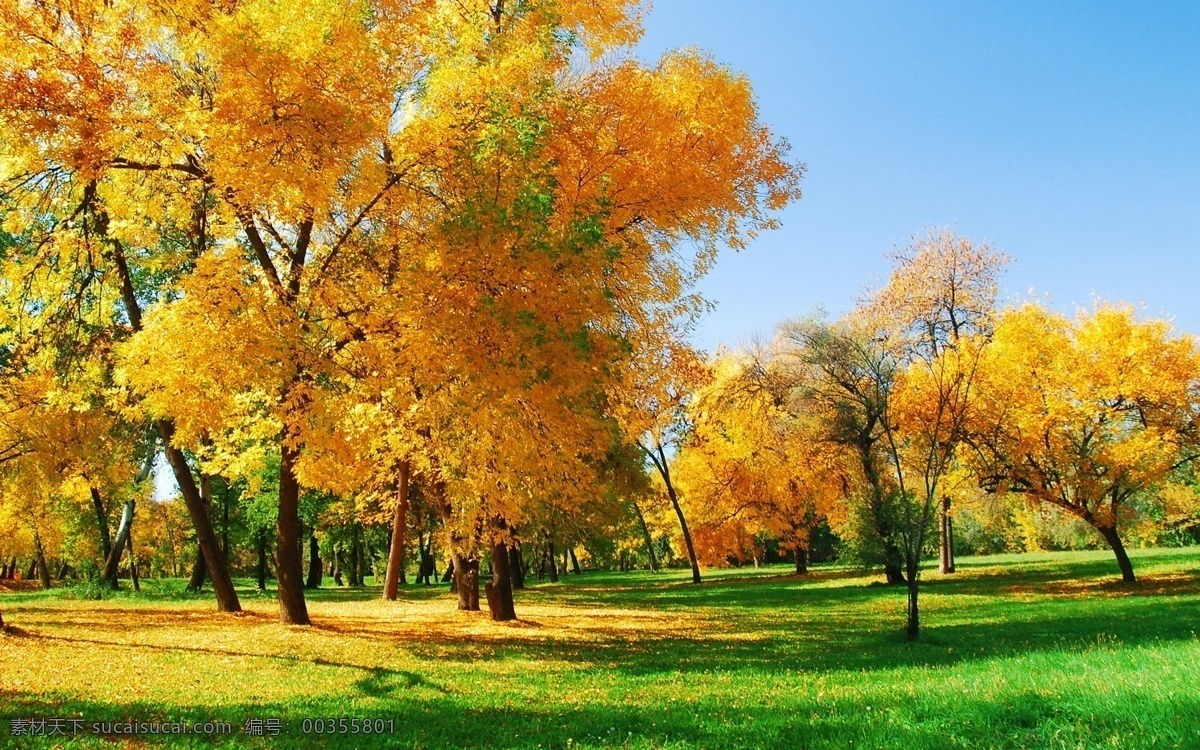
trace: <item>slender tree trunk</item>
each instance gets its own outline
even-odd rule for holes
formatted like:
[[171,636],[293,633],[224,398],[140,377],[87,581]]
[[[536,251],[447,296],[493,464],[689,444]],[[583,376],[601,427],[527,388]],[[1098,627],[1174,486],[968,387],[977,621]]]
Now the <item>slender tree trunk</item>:
[[117,574],[120,560],[130,536],[135,503],[132,499],[125,503],[116,539],[106,560],[101,579],[114,588],[118,587]]
[[573,547],[569,549],[569,555],[572,566],[573,572],[578,575],[582,573],[582,570],[576,555]]
[[808,551],[804,546],[797,543],[793,551],[796,573],[802,575],[808,573]]
[[509,547],[502,541],[497,541],[493,544],[492,557],[492,580],[486,584],[486,594],[492,621],[509,621],[517,619],[515,611],[511,571],[509,563]]
[[549,563],[548,569],[551,582],[556,584],[558,581],[558,573],[555,549],[553,540],[548,537],[547,540],[547,552]]
[[1114,524],[1106,527],[1096,526],[1097,529],[1107,542],[1116,556],[1124,583],[1135,583],[1136,579],[1131,561]]
[[652,572],[657,572],[658,568],[658,563],[654,549],[653,540],[642,511],[636,501],[631,501],[636,513],[637,518],[642,532],[647,552],[649,569]]
[[226,480],[223,494],[222,511],[223,518],[222,523],[222,553],[228,563],[229,560],[229,489],[228,480]]
[[386,601],[396,601],[398,594],[398,588],[404,564],[403,558],[405,529],[407,518],[410,468],[408,461],[400,463],[398,476],[397,499],[393,517],[392,535],[382,598]]
[[322,576],[323,570],[318,541],[314,533],[310,532],[309,541],[309,557],[308,576],[305,584],[306,588],[313,589],[319,588],[322,583]]
[[47,589],[51,588],[51,578],[45,556],[44,548],[36,528],[34,534],[36,562],[41,584],[43,589]]
[[951,502],[950,497],[944,497],[941,506],[940,520],[941,524],[940,545],[940,573],[945,574],[955,573],[955,567],[953,549],[952,519],[950,514]]
[[340,545],[335,545],[333,553],[334,557],[333,564],[333,572],[334,582],[336,586],[341,586],[345,584],[342,576],[342,567],[341,553],[342,551]]
[[525,582],[525,572],[521,549],[519,545],[515,543],[508,548],[509,566],[509,571],[512,581],[512,587],[515,589],[523,589]]
[[257,585],[259,591],[265,591],[266,587],[267,569],[267,535],[265,531],[260,529],[258,532],[257,545],[258,560],[257,563]]
[[908,587],[907,630],[907,640],[912,641],[918,640],[919,635],[919,620],[918,577],[915,571],[910,570],[909,574]]
[[106,562],[111,553],[112,545],[109,523],[106,510],[101,496],[97,488],[93,486],[89,488],[95,512],[97,516],[102,556]]
[[664,481],[672,506],[675,511],[680,524],[690,565],[691,565],[693,583],[697,584],[701,583],[701,574],[692,538],[687,523],[671,478],[668,464],[662,445],[657,445],[658,456],[657,467]]
[[351,544],[349,564],[350,569],[348,581],[351,587],[357,587],[362,585],[362,581],[359,576],[361,547],[360,540],[360,532],[357,522],[353,522],[351,530]]
[[138,560],[135,546],[132,525],[131,521],[128,537],[129,556],[131,576],[132,582],[135,592],[140,592],[140,580],[138,568]]
[[298,545],[300,520],[298,513],[299,487],[294,471],[294,465],[298,455],[297,450],[287,445],[285,441],[281,451],[280,478],[276,549],[276,569],[280,617],[282,624],[295,625],[311,625],[304,596],[302,563]]
[[171,466],[197,535],[197,539],[218,603],[218,610],[224,612],[241,612],[241,607],[209,517],[208,508],[204,503],[182,450],[173,446],[174,423],[168,420],[160,420],[156,423],[168,462]]

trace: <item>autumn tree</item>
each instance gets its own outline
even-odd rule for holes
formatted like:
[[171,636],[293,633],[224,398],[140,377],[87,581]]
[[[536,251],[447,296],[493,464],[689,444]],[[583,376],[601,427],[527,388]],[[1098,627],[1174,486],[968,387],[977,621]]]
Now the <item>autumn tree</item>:
[[1131,307],[1102,304],[1071,319],[1032,303],[1007,311],[997,324],[994,342],[980,368],[977,405],[970,424],[970,463],[983,485],[994,492],[1019,492],[1032,502],[1049,505],[1092,526],[1114,551],[1124,582],[1135,582],[1134,571],[1119,532],[1131,519],[1141,495],[1165,482],[1174,470],[1196,459],[1196,395],[1200,380],[1200,362],[1193,337],[1174,332],[1167,321],[1139,319]]

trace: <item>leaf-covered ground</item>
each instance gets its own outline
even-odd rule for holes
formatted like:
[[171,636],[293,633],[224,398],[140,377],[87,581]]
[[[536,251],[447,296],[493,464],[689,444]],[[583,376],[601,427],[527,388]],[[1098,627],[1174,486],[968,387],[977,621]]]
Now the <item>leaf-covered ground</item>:
[[[0,639],[0,747],[228,746],[232,747],[757,748],[1200,748],[1200,549],[1141,551],[1133,559],[1142,581],[1131,587],[1120,584],[1109,552],[965,558],[954,577],[925,572],[922,641],[903,642],[904,592],[851,570],[819,567],[803,579],[780,569],[711,571],[701,587],[685,582],[685,573],[588,573],[518,592],[518,624],[492,624],[485,614],[458,614],[446,588],[407,586],[399,603],[377,602],[378,589],[326,589],[311,594],[312,629],[280,627],[273,599],[243,587],[244,616],[217,615],[209,599],[178,596],[179,582],[151,582],[142,595],[123,593],[103,601],[71,600],[59,592],[0,592],[0,611],[11,628]],[[128,721],[230,722],[232,735],[101,738],[89,734],[92,723]],[[304,733],[305,719],[384,719],[384,735]],[[74,738],[12,736],[14,719],[83,719]],[[280,720],[280,736],[247,737],[246,719]]]

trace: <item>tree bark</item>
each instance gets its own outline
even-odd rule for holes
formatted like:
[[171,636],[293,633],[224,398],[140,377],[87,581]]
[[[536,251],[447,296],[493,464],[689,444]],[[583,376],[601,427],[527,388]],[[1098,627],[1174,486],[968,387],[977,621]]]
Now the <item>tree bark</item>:
[[1107,542],[1116,556],[1124,583],[1135,583],[1136,579],[1131,561],[1117,531],[1115,524],[1106,527],[1096,526],[1097,529]]
[[280,480],[276,548],[276,569],[280,618],[282,624],[295,625],[311,625],[304,596],[302,563],[298,545],[300,521],[298,513],[299,487],[294,471],[294,465],[299,453],[284,442],[281,448]]
[[551,582],[556,584],[558,581],[558,572],[554,545],[553,540],[548,537],[547,540],[547,554],[549,563],[548,570]]
[[479,611],[479,559],[473,556],[464,557],[456,551],[451,552],[452,559],[454,583],[458,598],[458,609],[462,611]]
[[509,547],[502,539],[498,539],[493,543],[492,556],[492,580],[486,584],[486,594],[492,621],[511,621],[517,619],[515,611],[511,571],[509,561]]
[[315,534],[310,532],[309,541],[309,559],[308,576],[305,584],[306,588],[313,589],[319,588],[322,583],[323,571],[319,548],[319,544]]
[[514,543],[508,547],[509,572],[512,582],[513,589],[523,589],[525,581],[525,573],[521,550],[518,544]]
[[808,550],[802,545],[796,544],[793,551],[796,573],[802,575],[808,573]]
[[910,570],[909,576],[908,587],[907,628],[906,634],[909,641],[914,641],[918,639],[919,635],[919,618],[918,577],[915,572]]
[[198,546],[197,553],[187,589],[190,591],[197,592],[201,591],[207,572],[206,560],[202,548]]
[[44,548],[36,528],[34,534],[36,562],[41,583],[43,589],[47,589],[51,588],[51,578],[45,556]]
[[95,512],[97,516],[102,556],[106,563],[110,555],[112,547],[111,536],[107,514],[102,498],[97,488],[93,486],[89,488]]
[[242,609],[209,518],[208,509],[204,503],[182,450],[173,446],[174,422],[167,420],[160,420],[156,423],[168,462],[171,466],[197,535],[197,539],[218,603],[218,610],[224,612],[240,612]]
[[693,541],[673,484],[664,451],[661,445],[657,445],[657,449],[659,460],[656,464],[665,483],[669,498],[679,520],[689,561],[691,566],[693,583],[697,584],[701,583],[701,576]]
[[652,572],[657,572],[658,568],[658,563],[654,549],[652,537],[640,506],[635,501],[631,501],[636,513],[640,528],[641,528],[647,552],[649,569]]
[[950,514],[951,500],[948,496],[942,499],[940,518],[941,523],[940,544],[940,573],[945,574],[950,574],[955,572],[953,545],[952,519]]
[[395,601],[398,596],[398,588],[403,568],[404,539],[407,519],[410,469],[409,462],[403,461],[400,465],[398,475],[397,500],[394,513],[390,548],[382,598],[386,601]]
[[569,549],[569,556],[572,566],[573,572],[578,575],[582,573],[582,570],[576,555],[573,547]]
[[111,550],[106,560],[102,576],[102,580],[114,588],[118,587],[117,574],[120,560],[130,536],[135,503],[132,499],[125,503],[118,529],[118,533]]

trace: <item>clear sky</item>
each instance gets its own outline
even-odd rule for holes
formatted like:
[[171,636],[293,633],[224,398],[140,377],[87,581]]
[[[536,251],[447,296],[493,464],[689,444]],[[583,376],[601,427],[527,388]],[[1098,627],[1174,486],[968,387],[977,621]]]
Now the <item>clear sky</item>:
[[776,322],[822,303],[832,314],[845,310],[864,287],[887,272],[882,253],[926,226],[955,225],[966,236],[988,239],[1014,260],[1003,284],[1005,298],[1016,299],[1033,289],[1067,312],[1097,297],[1145,304],[1147,314],[1171,314],[1180,328],[1200,333],[1200,116],[1200,4],[1138,3],[805,2],[789,0],[657,0],[645,18],[646,34],[637,54],[651,61],[668,49],[694,45],[750,77],[765,121],[791,142],[795,158],[807,164],[803,199],[782,215],[783,229],[764,236],[740,254],[726,253],[702,288],[719,306],[698,331],[698,343],[708,348],[772,331]]

